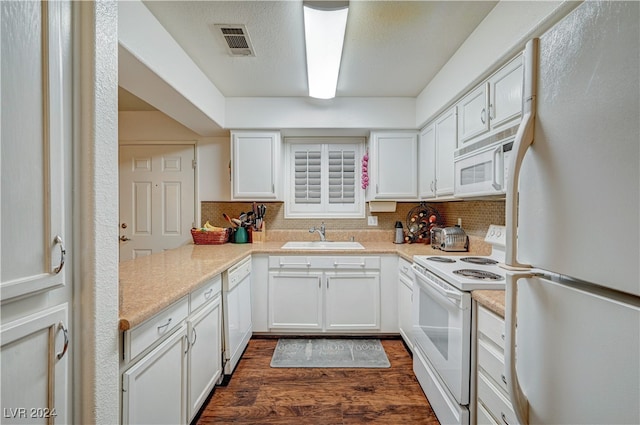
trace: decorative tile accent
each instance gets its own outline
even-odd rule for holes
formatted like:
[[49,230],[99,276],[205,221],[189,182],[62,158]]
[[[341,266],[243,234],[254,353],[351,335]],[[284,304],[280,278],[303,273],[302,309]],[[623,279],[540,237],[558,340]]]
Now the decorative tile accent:
[[[314,240],[319,236],[308,233],[308,229],[313,226],[318,226],[324,220],[326,227],[327,237],[333,240],[349,240],[352,235],[359,241],[393,241],[394,227],[396,221],[401,221],[406,228],[406,216],[411,209],[420,203],[398,202],[396,212],[390,213],[374,213],[378,218],[378,226],[367,226],[367,217],[360,219],[336,219],[332,218],[322,219],[284,219],[284,204],[280,202],[265,203],[267,210],[265,221],[268,230],[267,235],[267,240]],[[434,203],[427,203],[439,211],[447,226],[456,225],[458,218],[462,218],[462,227],[468,235],[484,238],[490,224],[505,225],[505,203],[503,199],[497,201],[461,201]],[[201,202],[201,216],[202,224],[207,220],[214,226],[228,227],[230,225],[223,217],[223,213],[236,218],[243,212],[251,211],[252,204],[247,202]]]

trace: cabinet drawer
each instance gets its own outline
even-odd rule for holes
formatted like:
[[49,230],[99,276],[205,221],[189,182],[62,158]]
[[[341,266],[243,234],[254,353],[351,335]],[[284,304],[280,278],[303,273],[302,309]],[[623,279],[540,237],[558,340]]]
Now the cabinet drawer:
[[488,411],[498,423],[505,425],[514,425],[518,423],[515,414],[512,409],[510,402],[497,387],[496,388],[482,372],[478,373],[477,388],[477,394],[480,406],[480,402],[485,405]]
[[179,326],[189,313],[188,295],[175,303],[133,329],[125,332],[125,361],[129,361],[137,356],[163,337],[170,334],[172,330]]
[[508,391],[506,384],[504,360],[503,353],[498,353],[494,347],[479,339],[478,344],[478,365],[495,383],[507,393]]
[[504,320],[495,314],[480,306],[478,309],[478,332],[482,334],[486,337],[503,350],[504,350],[504,337],[505,327]]
[[222,284],[222,280],[221,275],[217,275],[199,288],[193,291],[190,295],[190,311],[194,312],[207,302],[214,299],[221,291]]
[[346,269],[354,270],[371,269],[380,269],[380,257],[374,256],[350,256],[269,256],[269,268],[281,270],[290,269],[323,269],[327,270]]
[[477,413],[476,411],[477,420],[476,418],[477,425],[498,425],[496,421],[493,418],[490,413],[487,412],[487,411],[481,403],[477,403]]

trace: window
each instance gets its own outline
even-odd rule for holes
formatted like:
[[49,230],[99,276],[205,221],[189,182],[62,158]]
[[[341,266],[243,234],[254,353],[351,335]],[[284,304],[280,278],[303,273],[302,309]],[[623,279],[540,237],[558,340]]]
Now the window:
[[365,216],[363,191],[360,187],[360,173],[359,166],[365,139],[351,138],[301,138],[289,139],[285,140],[285,174],[285,218],[333,217],[338,218],[361,218]]

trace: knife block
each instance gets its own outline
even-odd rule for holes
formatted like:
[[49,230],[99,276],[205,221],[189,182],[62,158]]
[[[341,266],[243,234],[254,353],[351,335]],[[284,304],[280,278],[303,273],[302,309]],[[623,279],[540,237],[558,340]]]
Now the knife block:
[[251,229],[250,234],[250,242],[253,243],[262,243],[266,241],[266,226],[264,222],[263,222],[260,230],[257,230]]

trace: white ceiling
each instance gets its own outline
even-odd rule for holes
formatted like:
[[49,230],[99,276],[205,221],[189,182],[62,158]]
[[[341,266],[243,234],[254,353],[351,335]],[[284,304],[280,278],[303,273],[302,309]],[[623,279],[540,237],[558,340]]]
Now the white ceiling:
[[[302,1],[285,1],[144,1],[145,5],[225,97],[307,97]],[[416,97],[495,5],[497,1],[393,1],[351,0],[337,93],[337,97]],[[245,24],[255,50],[255,57],[230,57],[213,24]]]

